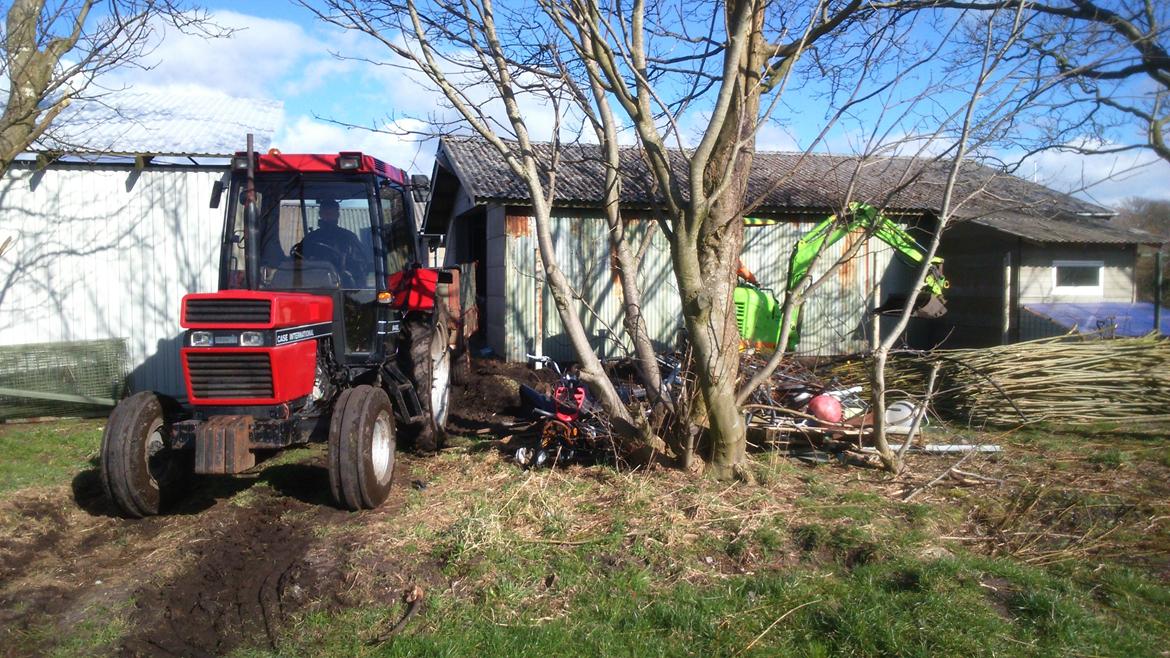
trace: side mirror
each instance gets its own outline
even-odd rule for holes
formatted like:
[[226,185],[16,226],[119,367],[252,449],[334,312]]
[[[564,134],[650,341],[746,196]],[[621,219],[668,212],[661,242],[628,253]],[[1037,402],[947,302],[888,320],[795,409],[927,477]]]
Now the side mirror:
[[411,175],[411,187],[413,195],[415,201],[420,203],[425,202],[429,199],[431,190],[431,184],[428,176],[420,174]]
[[210,208],[215,209],[219,208],[221,199],[224,189],[224,185],[222,179],[214,181],[210,201]]

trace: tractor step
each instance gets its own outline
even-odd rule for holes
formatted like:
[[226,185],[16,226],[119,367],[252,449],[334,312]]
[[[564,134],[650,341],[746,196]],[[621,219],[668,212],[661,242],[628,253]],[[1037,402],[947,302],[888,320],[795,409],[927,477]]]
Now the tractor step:
[[418,393],[412,383],[398,368],[391,364],[384,364],[383,369],[383,375],[392,385],[387,387],[396,411],[402,421],[409,423],[416,423],[422,421],[427,417],[418,397]]

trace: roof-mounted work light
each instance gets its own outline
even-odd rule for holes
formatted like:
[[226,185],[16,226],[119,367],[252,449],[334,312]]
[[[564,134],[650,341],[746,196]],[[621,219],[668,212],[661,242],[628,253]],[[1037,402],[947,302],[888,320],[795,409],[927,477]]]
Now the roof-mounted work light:
[[362,153],[358,152],[341,152],[337,158],[336,165],[339,170],[348,171],[358,170],[360,168],[362,159]]

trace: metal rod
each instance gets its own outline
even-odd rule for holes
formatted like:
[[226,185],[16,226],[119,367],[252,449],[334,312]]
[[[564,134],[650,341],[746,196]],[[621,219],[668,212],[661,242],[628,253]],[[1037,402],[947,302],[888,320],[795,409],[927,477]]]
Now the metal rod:
[[42,400],[91,404],[111,407],[116,406],[117,401],[111,398],[97,397],[59,393],[28,390],[5,387],[0,387],[0,396]]
[[1154,265],[1155,269],[1153,298],[1154,302],[1154,309],[1153,332],[1161,334],[1162,301],[1163,275],[1163,259],[1160,244],[1158,249],[1155,253],[1155,261]]
[[246,138],[247,154],[247,174],[245,194],[245,272],[246,288],[254,290],[258,288],[260,283],[259,260],[260,256],[259,247],[260,233],[255,198],[255,174],[254,137],[252,133],[248,133]]

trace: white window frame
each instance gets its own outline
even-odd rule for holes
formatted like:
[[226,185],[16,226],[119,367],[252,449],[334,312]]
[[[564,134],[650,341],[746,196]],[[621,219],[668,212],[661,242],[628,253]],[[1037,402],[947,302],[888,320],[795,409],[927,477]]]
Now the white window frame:
[[[1054,295],[1083,296],[1103,296],[1104,288],[1104,262],[1100,260],[1052,260],[1052,289]],[[1096,267],[1098,272],[1097,284],[1093,286],[1058,286],[1057,270],[1061,267]]]

